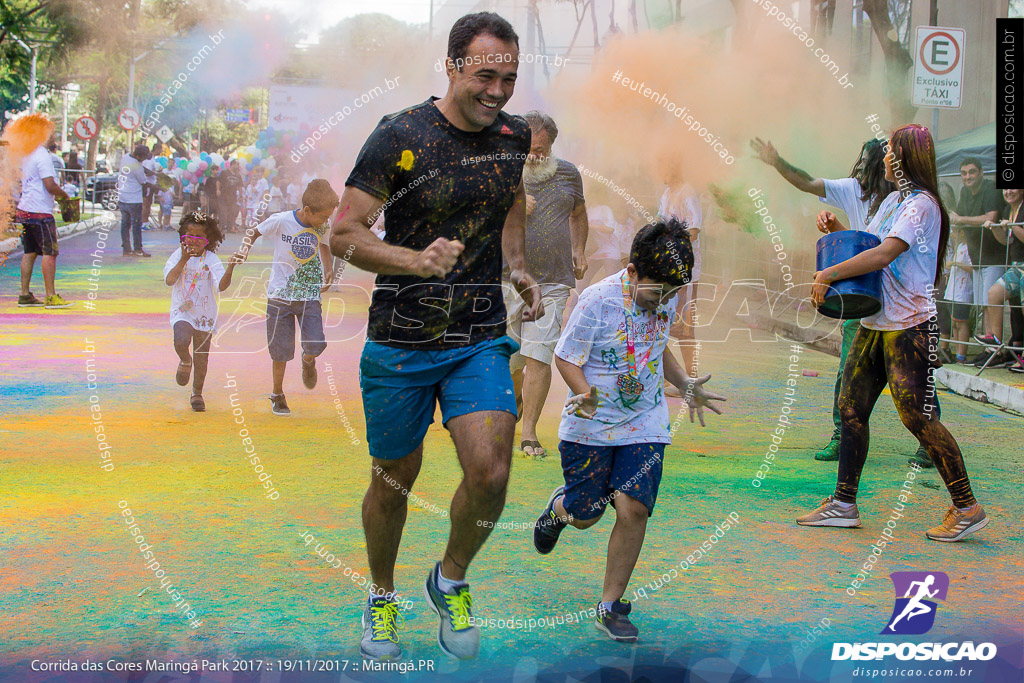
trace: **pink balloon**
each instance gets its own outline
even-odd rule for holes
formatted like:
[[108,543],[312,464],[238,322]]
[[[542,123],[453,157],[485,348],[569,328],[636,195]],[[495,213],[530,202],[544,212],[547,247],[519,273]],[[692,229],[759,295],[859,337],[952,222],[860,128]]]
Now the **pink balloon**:
[[200,161],[199,164],[199,169],[201,172],[206,170],[208,166],[209,165],[207,161]]

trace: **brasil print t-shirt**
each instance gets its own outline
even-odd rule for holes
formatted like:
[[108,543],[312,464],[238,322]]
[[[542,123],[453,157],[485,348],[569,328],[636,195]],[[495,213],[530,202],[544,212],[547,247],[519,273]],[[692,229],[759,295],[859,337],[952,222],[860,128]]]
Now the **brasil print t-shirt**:
[[286,211],[271,215],[257,227],[262,236],[274,244],[274,257],[268,288],[268,298],[292,301],[320,300],[320,289],[323,284],[323,268],[319,255],[319,246],[327,228],[326,224],[319,226],[305,225],[299,221],[295,211]]

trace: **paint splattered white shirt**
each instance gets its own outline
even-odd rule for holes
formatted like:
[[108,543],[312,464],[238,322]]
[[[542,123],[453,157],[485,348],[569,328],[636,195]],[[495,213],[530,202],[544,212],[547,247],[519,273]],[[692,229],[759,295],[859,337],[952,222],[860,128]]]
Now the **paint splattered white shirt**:
[[[190,257],[177,281],[172,285],[170,319],[172,327],[177,321],[186,321],[197,331],[212,332],[215,328],[217,318],[219,283],[225,272],[225,266],[215,254],[206,250],[202,257]],[[170,255],[164,267],[164,279],[180,260],[181,252],[180,247]]]
[[931,196],[923,192],[917,192],[901,202],[899,191],[890,194],[882,203],[867,230],[883,241],[888,237],[898,238],[910,247],[882,269],[882,310],[875,315],[862,319],[861,324],[868,329],[888,331],[908,329],[926,321],[935,314],[933,284],[935,276],[940,228],[940,215],[938,205]]
[[668,343],[668,328],[676,306],[676,295],[661,304],[656,312],[649,312],[634,306],[632,317],[638,381],[644,386],[638,397],[625,393],[617,385],[617,376],[628,371],[625,305],[621,285],[624,269],[588,287],[582,294],[563,330],[555,351],[556,356],[582,368],[587,381],[599,390],[599,404],[594,417],[590,420],[571,415],[563,415],[559,430],[559,439],[588,445],[613,446],[640,443],[671,443],[668,408],[663,394],[664,374],[662,358]]

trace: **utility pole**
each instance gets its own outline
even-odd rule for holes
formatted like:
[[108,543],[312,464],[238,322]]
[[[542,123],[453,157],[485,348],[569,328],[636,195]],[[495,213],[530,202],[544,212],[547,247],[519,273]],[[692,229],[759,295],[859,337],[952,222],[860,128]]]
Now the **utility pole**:
[[[179,36],[178,32],[171,36],[158,42],[153,47],[137,56],[134,55],[134,44],[129,52],[128,75],[128,84],[127,107],[134,110],[134,93],[135,71],[135,64],[153,51],[159,48],[170,40]],[[133,139],[134,131],[128,131],[128,146],[131,150]]]
[[[937,143],[939,139],[938,135],[939,115],[939,108],[934,106],[932,114],[932,120],[931,133],[933,141]],[[938,0],[930,0],[930,10],[929,22],[931,26],[938,26]]]
[[66,89],[62,91],[63,97],[62,122],[61,131],[61,150],[64,151],[67,138],[67,122],[68,100],[68,92]]

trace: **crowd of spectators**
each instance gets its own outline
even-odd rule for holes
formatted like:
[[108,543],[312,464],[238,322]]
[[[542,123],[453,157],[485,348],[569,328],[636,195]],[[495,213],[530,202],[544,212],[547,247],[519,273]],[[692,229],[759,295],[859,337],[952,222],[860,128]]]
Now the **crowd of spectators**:
[[[937,292],[939,321],[945,341],[941,345],[942,360],[976,367],[1007,368],[1013,372],[1024,373],[1024,313],[1021,308],[1020,284],[1024,265],[1024,226],[1013,225],[1024,221],[1020,213],[1022,190],[1010,189],[999,191],[992,180],[985,177],[981,161],[973,156],[961,160],[960,173],[963,186],[957,198],[948,183],[942,186],[943,201],[949,213],[952,231],[945,260],[946,272]],[[1009,334],[1006,329],[1004,305],[1009,307]]]

